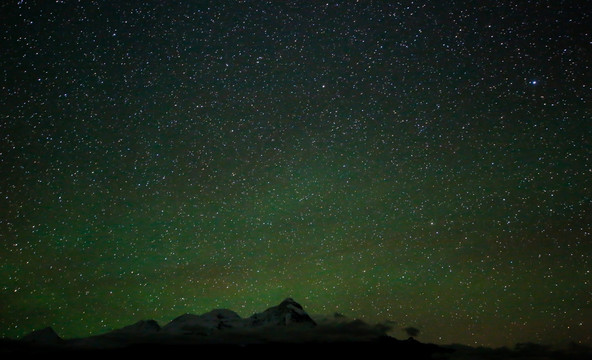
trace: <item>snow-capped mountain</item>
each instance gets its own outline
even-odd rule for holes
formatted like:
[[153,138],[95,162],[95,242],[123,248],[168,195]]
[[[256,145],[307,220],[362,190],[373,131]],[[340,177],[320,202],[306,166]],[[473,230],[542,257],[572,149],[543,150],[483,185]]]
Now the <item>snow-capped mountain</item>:
[[[183,353],[190,349],[208,349],[243,356],[245,351],[260,355],[263,349],[279,349],[278,346],[286,345],[290,352],[299,351],[302,356],[308,355],[318,346],[334,352],[342,349],[344,354],[351,355],[352,344],[364,349],[364,353],[378,346],[395,352],[413,354],[413,359],[425,358],[432,353],[440,350],[433,346],[410,341],[400,341],[387,335],[388,328],[367,324],[359,320],[349,320],[341,316],[332,320],[322,320],[317,324],[301,306],[291,298],[287,298],[279,304],[245,318],[241,318],[235,311],[224,309],[217,309],[200,315],[188,314],[181,315],[162,327],[155,320],[143,320],[122,328],[99,335],[84,338],[63,340],[50,328],[35,331],[19,340],[4,342],[1,348],[12,354],[37,352],[47,349],[73,355],[77,358],[81,354],[104,350],[123,355],[144,356],[167,356],[174,352]],[[267,353],[271,355],[276,354],[275,350]]]
[[247,318],[241,318],[236,312],[226,309],[217,309],[201,315],[187,314],[182,315],[176,318],[166,325],[162,327],[162,332],[169,334],[192,335],[209,335],[216,331],[222,331],[226,329],[253,329],[261,327],[276,326],[307,325],[312,326],[316,325],[314,321],[304,310],[300,304],[288,297],[278,305],[267,309],[263,312],[255,314]]
[[270,308],[261,313],[254,314],[248,319],[250,326],[254,327],[263,326],[285,326],[298,324],[299,325],[316,326],[315,322],[304,310],[300,304],[299,304],[291,298],[287,298],[278,305]]
[[[342,339],[352,341],[358,338],[363,341],[383,337],[384,333],[368,326],[347,327],[340,324],[336,326],[318,325],[304,309],[301,305],[291,298],[287,298],[279,304],[268,308],[262,312],[243,318],[233,311],[226,309],[216,309],[200,315],[190,314],[181,315],[162,327],[155,320],[142,320],[128,326],[102,334],[78,339],[63,340],[63,346],[70,349],[113,349],[131,346],[143,346],[148,344],[152,346],[188,346],[200,344],[230,344],[239,345],[273,343],[290,343],[322,341],[334,341]],[[62,340],[51,328],[32,333],[24,338],[32,344],[32,339],[37,339],[36,344],[53,346]]]
[[244,321],[238,314],[231,310],[225,309],[217,309],[201,315],[185,314],[176,318],[162,328],[163,332],[171,334],[200,335],[208,335],[217,330],[221,330],[227,328],[234,328],[244,326]]

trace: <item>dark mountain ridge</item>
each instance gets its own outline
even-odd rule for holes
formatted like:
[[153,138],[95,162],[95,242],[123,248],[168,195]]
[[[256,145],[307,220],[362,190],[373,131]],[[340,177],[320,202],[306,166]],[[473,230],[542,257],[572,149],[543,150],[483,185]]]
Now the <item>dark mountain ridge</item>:
[[291,354],[305,355],[318,350],[329,350],[334,354],[351,354],[358,350],[366,352],[370,350],[374,351],[380,348],[397,353],[400,357],[417,359],[430,358],[433,353],[450,351],[435,345],[421,343],[412,339],[401,341],[386,335],[388,329],[382,326],[369,325],[359,320],[347,321],[342,318],[335,321],[317,324],[301,305],[291,298],[287,298],[279,304],[246,318],[240,317],[236,312],[226,309],[216,309],[200,315],[184,314],[161,327],[155,320],[142,320],[130,325],[103,334],[77,339],[63,339],[50,327],[30,333],[19,340],[2,340],[1,353],[16,355],[23,353],[34,354],[51,352],[64,356],[70,355],[79,356],[90,353],[129,355],[166,356],[183,351],[193,351],[212,350],[224,355],[242,355],[252,353],[261,356],[277,354],[276,350],[287,351]]
[[141,320],[135,323],[103,334],[77,339],[63,339],[50,327],[34,331],[17,340],[11,339],[0,339],[0,356],[58,356],[63,359],[92,355],[105,356],[163,357],[190,354],[213,354],[217,356],[255,356],[259,358],[276,358],[285,354],[295,357],[328,354],[332,356],[367,356],[371,354],[387,355],[399,359],[567,359],[576,360],[592,358],[592,349],[584,346],[574,346],[566,350],[553,350],[533,344],[517,346],[513,350],[505,348],[493,349],[454,345],[447,346],[422,343],[412,338],[399,340],[388,335],[391,326],[383,324],[371,325],[360,320],[350,319],[340,314],[315,320],[294,299],[288,298],[279,304],[245,318],[228,309],[215,309],[201,315],[183,314],[161,327],[155,320]]

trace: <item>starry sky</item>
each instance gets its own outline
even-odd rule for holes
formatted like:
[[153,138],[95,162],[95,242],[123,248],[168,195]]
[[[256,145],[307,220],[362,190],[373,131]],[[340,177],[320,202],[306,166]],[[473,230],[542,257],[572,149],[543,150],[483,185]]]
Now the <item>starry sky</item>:
[[0,336],[16,337],[49,325],[65,338],[97,334],[147,318],[164,323],[183,313],[202,313],[215,308],[230,308],[247,317],[292,296],[311,314],[339,313],[371,322],[394,321],[393,337],[407,338],[402,329],[411,326],[420,330],[419,341],[494,346],[523,342],[554,343],[574,341],[592,344],[592,30],[591,5],[586,1],[98,1],[11,1],[0,4]]

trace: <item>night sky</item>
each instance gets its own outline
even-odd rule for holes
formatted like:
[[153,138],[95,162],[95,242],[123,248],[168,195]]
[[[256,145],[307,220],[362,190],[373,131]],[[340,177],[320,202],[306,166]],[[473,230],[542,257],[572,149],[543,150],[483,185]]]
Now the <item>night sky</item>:
[[125,1],[42,1],[10,0],[0,6],[0,336],[16,337],[50,325],[64,338],[97,334],[147,318],[166,323],[179,315],[229,307],[245,317],[292,297],[311,314],[340,314],[373,322],[394,321],[393,337],[406,338],[403,327],[419,328],[419,341],[499,346],[528,341],[540,343],[592,342],[592,57],[591,4],[587,1]]

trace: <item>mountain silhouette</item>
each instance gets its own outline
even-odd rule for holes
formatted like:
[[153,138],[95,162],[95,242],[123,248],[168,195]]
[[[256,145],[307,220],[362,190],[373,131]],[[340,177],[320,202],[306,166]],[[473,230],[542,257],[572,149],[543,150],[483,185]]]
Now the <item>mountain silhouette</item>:
[[264,312],[252,315],[249,319],[251,326],[265,326],[276,325],[287,326],[296,324],[310,326],[316,326],[315,322],[304,310],[300,304],[299,304],[291,298],[287,298],[278,305],[267,309]]
[[515,359],[532,359],[536,358],[581,360],[592,358],[592,349],[585,346],[575,346],[561,351],[534,344],[518,344],[515,349],[502,348],[494,349],[480,347],[474,348],[463,345],[439,345],[422,343],[410,337],[406,340],[399,340],[388,335],[393,328],[391,323],[373,325],[357,319],[351,319],[338,313],[333,316],[315,316],[317,322],[293,298],[287,298],[279,304],[245,318],[230,309],[215,309],[200,315],[182,314],[162,327],[154,320],[142,320],[130,325],[101,334],[75,339],[63,339],[50,327],[34,331],[17,340],[11,339],[0,339],[0,355],[4,358],[16,358],[38,356],[55,356],[61,360],[67,358],[78,359],[85,356],[148,357],[195,356],[208,355],[232,357],[254,356],[259,359],[268,357],[275,359],[288,355],[297,358],[329,353],[332,357],[360,357],[375,354],[401,359]]
[[34,331],[28,334],[21,339],[22,342],[30,345],[45,346],[51,346],[60,345],[64,342],[55,331],[52,327],[47,327],[42,329]]
[[187,351],[215,350],[221,355],[236,355],[255,354],[259,357],[272,356],[280,349],[294,355],[308,356],[317,350],[329,350],[335,355],[351,355],[359,350],[361,354],[370,350],[383,349],[398,354],[399,358],[428,359],[435,353],[445,353],[450,351],[432,344],[424,344],[412,339],[401,341],[387,335],[388,327],[371,325],[359,320],[347,321],[344,317],[336,321],[317,324],[298,302],[288,297],[279,304],[245,318],[228,309],[216,309],[200,315],[190,314],[182,314],[162,327],[154,320],[142,320],[135,323],[106,333],[78,339],[63,339],[50,327],[30,333],[19,340],[2,340],[0,354],[18,355],[48,351],[65,356],[77,356],[99,352],[106,356],[113,355],[126,355],[167,356]]

